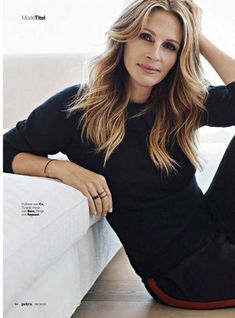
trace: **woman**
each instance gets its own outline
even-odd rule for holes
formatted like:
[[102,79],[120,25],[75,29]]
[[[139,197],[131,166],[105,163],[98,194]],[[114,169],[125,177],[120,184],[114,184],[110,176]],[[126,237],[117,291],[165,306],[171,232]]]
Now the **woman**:
[[[109,30],[106,51],[92,61],[88,83],[72,86],[53,96],[31,113],[27,120],[21,121],[4,136],[4,168],[6,172],[56,178],[81,191],[88,199],[90,212],[98,216],[105,216],[119,237],[133,267],[142,280],[150,294],[158,301],[177,307],[201,309],[235,306],[235,213],[234,193],[235,189],[235,137],[230,143],[209,189],[204,195],[198,186],[195,177],[196,168],[200,166],[197,154],[196,134],[198,128],[204,125],[223,127],[235,125],[235,61],[217,48],[203,36],[200,30],[200,8],[190,0],[137,0],[128,6]],[[210,62],[225,84],[217,87],[208,86],[204,79],[200,63],[200,52]],[[70,160],[49,160],[46,156],[60,151],[67,155]]]

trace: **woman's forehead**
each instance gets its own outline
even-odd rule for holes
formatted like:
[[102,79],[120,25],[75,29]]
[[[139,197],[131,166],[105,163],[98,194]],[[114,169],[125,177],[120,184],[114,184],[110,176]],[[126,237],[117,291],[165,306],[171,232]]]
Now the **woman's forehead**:
[[170,39],[174,40],[180,43],[182,40],[182,27],[179,18],[174,14],[164,10],[154,10],[154,11],[150,13],[150,14],[143,25],[143,29],[146,29],[151,30],[154,36],[159,36]]

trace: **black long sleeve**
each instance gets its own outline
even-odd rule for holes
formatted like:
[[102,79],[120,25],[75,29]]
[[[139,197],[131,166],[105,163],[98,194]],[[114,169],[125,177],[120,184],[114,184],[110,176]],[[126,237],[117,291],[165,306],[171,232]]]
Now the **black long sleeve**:
[[213,86],[212,85],[208,87],[209,94],[206,103],[206,108],[208,113],[204,112],[201,120],[200,127],[205,125],[215,127],[226,127],[235,125],[235,81],[227,85]]
[[50,154],[55,154],[59,152],[65,153],[66,148],[73,138],[76,124],[74,115],[67,119],[67,114],[65,110],[67,106],[72,100],[77,92],[79,87],[78,85],[74,85],[63,90],[49,98],[41,105],[32,111],[26,120],[19,121],[16,126],[4,134],[3,143],[4,148],[3,153],[4,172],[8,172],[12,173],[12,161],[15,155],[21,152],[26,152],[42,156],[46,156]]

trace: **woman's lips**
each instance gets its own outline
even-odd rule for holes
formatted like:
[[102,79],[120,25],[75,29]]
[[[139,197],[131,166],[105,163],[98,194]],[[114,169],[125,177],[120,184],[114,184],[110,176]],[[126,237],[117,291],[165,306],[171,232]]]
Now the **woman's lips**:
[[153,69],[149,66],[142,64],[137,64],[141,69],[147,73],[154,74],[158,72],[159,72],[161,71],[157,69]]

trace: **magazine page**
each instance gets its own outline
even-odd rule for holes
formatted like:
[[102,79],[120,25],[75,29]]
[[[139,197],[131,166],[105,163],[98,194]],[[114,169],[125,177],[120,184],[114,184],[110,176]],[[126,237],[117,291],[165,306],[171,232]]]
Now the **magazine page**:
[[[233,166],[235,158],[235,37],[235,3],[230,0],[146,0],[106,0],[88,1],[82,0],[56,1],[4,0],[3,5],[3,183],[3,318],[100,318],[111,317],[124,318],[163,317],[182,317],[184,310],[188,309],[188,317],[193,317],[195,309],[218,309],[224,318],[234,313],[235,301],[234,267],[235,263],[235,222],[234,215],[235,171]],[[207,317],[215,317],[212,311]]]

